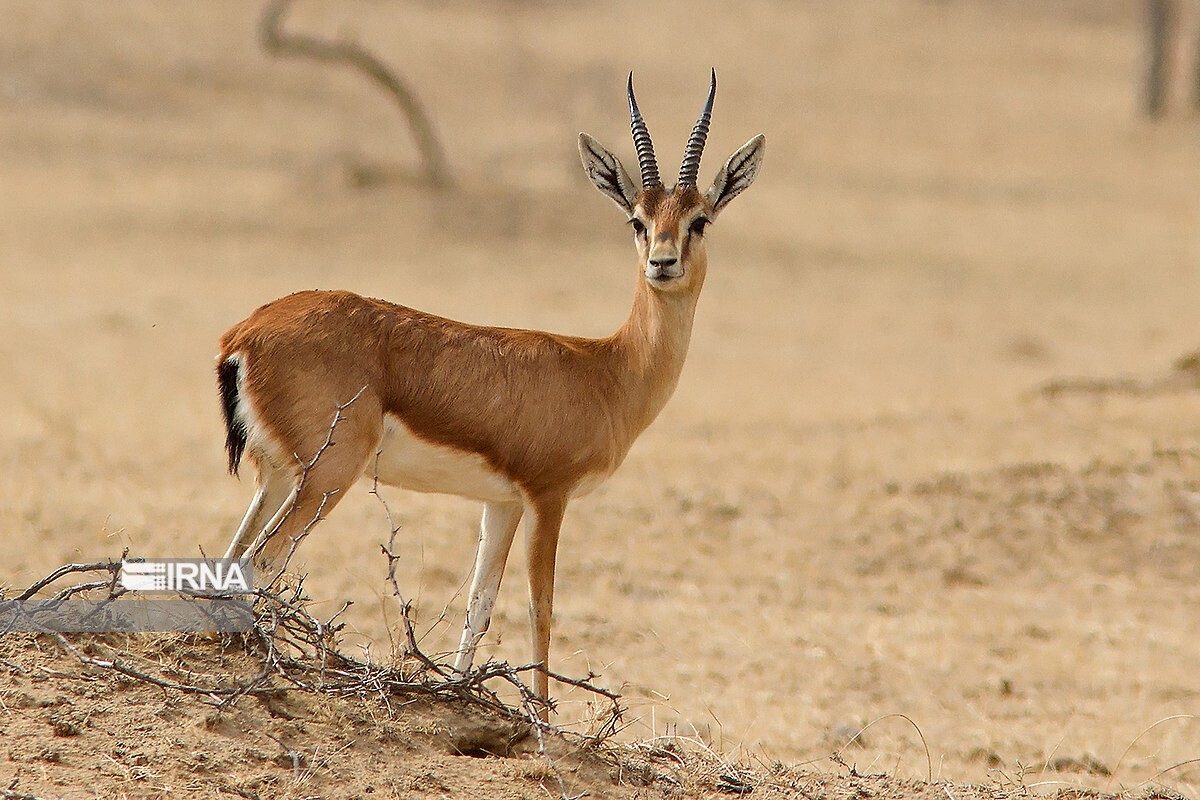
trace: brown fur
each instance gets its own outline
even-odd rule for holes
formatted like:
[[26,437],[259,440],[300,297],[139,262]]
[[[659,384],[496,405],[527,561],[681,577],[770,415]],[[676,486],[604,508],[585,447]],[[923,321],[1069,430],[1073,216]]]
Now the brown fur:
[[244,392],[281,453],[309,460],[324,441],[336,409],[367,387],[346,411],[337,431],[339,446],[360,435],[374,445],[382,432],[382,414],[393,413],[426,441],[477,454],[532,496],[568,490],[587,474],[612,472],[621,462],[636,436],[653,420],[674,387],[684,359],[694,308],[694,292],[678,296],[656,292],[640,280],[633,311],[625,325],[609,338],[587,339],[535,331],[467,325],[387,302],[340,291],[306,291],[264,305],[221,337],[221,359],[240,353],[244,364]]

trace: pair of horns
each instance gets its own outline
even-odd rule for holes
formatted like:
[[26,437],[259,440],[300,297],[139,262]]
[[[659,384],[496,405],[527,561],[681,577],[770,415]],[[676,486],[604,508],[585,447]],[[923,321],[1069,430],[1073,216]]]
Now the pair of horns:
[[[705,105],[688,139],[680,169],[678,185],[696,187],[701,159],[710,125],[711,114],[716,88],[715,67],[711,74],[710,87]],[[640,168],[642,187],[646,189],[662,185],[652,141],[647,127],[641,115],[634,95],[631,71],[627,91],[631,117],[631,128]]]

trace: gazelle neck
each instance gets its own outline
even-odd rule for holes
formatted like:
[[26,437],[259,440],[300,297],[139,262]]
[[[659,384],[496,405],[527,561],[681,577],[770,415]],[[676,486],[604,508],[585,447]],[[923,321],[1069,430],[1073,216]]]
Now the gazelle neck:
[[611,337],[611,341],[629,376],[625,394],[638,432],[650,424],[666,404],[674,390],[687,355],[702,276],[697,274],[695,284],[679,291],[659,291],[651,287],[639,271],[632,309],[626,323]]

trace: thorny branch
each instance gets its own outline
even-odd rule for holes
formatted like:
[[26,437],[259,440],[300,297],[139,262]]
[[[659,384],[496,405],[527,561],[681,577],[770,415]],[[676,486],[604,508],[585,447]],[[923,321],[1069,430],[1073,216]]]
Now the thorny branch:
[[[420,660],[425,658],[420,649],[411,620],[411,602],[407,600],[400,590],[396,576],[396,566],[400,558],[395,551],[395,539],[400,529],[399,525],[395,523],[389,504],[379,491],[378,464],[381,451],[376,451],[371,493],[383,507],[389,529],[389,537],[387,545],[381,545],[381,550],[387,561],[387,571],[386,578],[400,607],[402,624],[405,637],[405,648],[404,655],[416,658]],[[426,658],[424,662],[426,667],[444,675],[442,668]]]
[[31,794],[22,793],[15,790],[16,782],[15,780],[8,788],[0,787],[0,799],[5,800],[43,800],[39,797]]
[[304,58],[325,63],[347,66],[363,74],[392,97],[406,117],[421,155],[427,178],[433,186],[440,187],[449,184],[449,171],[443,150],[429,118],[415,94],[402,79],[376,56],[357,42],[341,40],[329,41],[302,34],[287,32],[282,29],[282,21],[291,4],[291,0],[268,0],[259,23],[259,37],[264,49],[275,55]]
[[[491,709],[542,731],[562,733],[561,729],[540,721],[536,712],[542,702],[525,683],[522,676],[541,668],[540,663],[517,666],[491,661],[460,675],[422,654],[414,639],[409,640],[412,658],[395,667],[376,664],[347,655],[338,648],[337,636],[344,626],[334,620],[346,610],[344,605],[329,620],[319,620],[307,611],[302,579],[295,586],[281,590],[257,589],[250,593],[255,603],[253,631],[232,639],[261,661],[262,667],[256,674],[238,679],[223,674],[210,680],[189,682],[164,678],[165,669],[133,667],[133,659],[116,654],[104,658],[90,655],[64,634],[49,630],[44,632],[81,663],[155,685],[166,690],[203,697],[218,707],[225,707],[245,695],[271,695],[288,686],[306,692],[336,695],[407,695],[459,701]],[[115,562],[65,565],[54,572],[54,580],[43,579],[33,584],[45,590],[57,581],[111,571]],[[609,699],[614,719],[622,713],[617,694],[585,680],[550,673],[553,679]],[[83,581],[63,588],[54,597],[93,595],[111,584],[106,580]],[[521,698],[519,709],[507,705],[487,684],[498,679],[514,687]],[[228,595],[195,597],[196,602],[228,599]],[[117,602],[124,589],[105,595]],[[34,596],[27,590],[18,596],[27,600]],[[406,628],[412,629],[406,610]],[[604,736],[596,735],[584,738],[599,740]]]
[[[116,579],[119,563],[110,561],[108,562],[98,562],[90,564],[69,564],[61,566],[44,578],[32,584],[21,594],[14,599],[22,601],[28,600],[47,586],[64,576],[74,572],[106,569],[112,572],[114,582]],[[127,549],[122,555],[122,560],[127,556]]]

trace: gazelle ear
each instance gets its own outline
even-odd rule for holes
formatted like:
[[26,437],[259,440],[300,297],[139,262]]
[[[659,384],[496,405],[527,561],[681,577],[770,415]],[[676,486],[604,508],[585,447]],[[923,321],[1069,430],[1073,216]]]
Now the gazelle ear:
[[593,137],[586,133],[580,133],[578,143],[582,163],[589,178],[598,189],[609,197],[628,214],[632,214],[634,202],[638,193],[638,189],[617,157],[597,142]]
[[715,213],[720,211],[735,197],[751,185],[757,174],[765,153],[765,136],[759,133],[734,153],[718,173],[711,187],[706,194],[706,199]]

